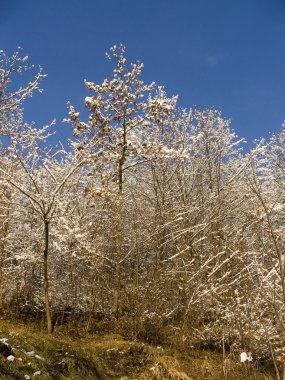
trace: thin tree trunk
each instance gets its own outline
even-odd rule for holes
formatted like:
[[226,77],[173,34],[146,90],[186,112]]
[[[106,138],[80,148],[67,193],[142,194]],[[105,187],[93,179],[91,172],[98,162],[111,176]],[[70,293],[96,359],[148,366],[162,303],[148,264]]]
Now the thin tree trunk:
[[117,215],[118,219],[116,227],[117,236],[116,239],[116,256],[115,261],[116,259],[115,266],[115,274],[114,272],[115,279],[113,295],[113,301],[112,314],[117,318],[118,318],[120,313],[119,308],[120,310],[120,300],[121,278],[121,265],[122,251],[123,237],[122,216],[122,201],[121,196],[120,194],[119,205],[118,213]]
[[46,316],[47,330],[49,334],[51,334],[53,329],[52,328],[51,310],[50,307],[49,291],[48,270],[48,259],[49,239],[49,221],[45,220],[44,221],[44,238],[45,242],[44,255],[44,292],[45,310]]
[[126,130],[125,121],[124,119],[123,130],[123,147],[121,156],[119,161],[118,170],[118,194],[119,198],[118,202],[118,208],[116,217],[118,218],[116,229],[117,236],[116,239],[116,252],[115,275],[115,281],[113,295],[113,301],[112,312],[115,317],[118,318],[120,313],[120,300],[121,278],[121,262],[123,250],[123,222],[122,217],[123,219],[123,175],[124,165],[126,153]]

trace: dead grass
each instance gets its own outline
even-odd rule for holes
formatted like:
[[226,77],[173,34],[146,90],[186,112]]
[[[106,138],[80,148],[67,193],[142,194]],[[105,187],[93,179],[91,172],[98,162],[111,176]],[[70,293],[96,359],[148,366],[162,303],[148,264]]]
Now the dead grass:
[[[121,336],[113,334],[81,336],[74,336],[58,333],[52,336],[39,332],[34,326],[26,327],[0,320],[0,338],[7,338],[9,343],[13,348],[14,361],[10,362],[5,358],[0,358],[0,379],[14,380],[23,379],[28,376],[32,379],[47,380],[94,380],[98,379],[105,380],[208,380],[275,380],[272,375],[259,372],[253,364],[245,365],[239,362],[239,358],[232,357],[223,362],[221,354],[213,352],[194,350],[154,347],[143,343],[124,340]],[[39,370],[41,375],[34,376]],[[30,351],[35,353],[29,356]]]

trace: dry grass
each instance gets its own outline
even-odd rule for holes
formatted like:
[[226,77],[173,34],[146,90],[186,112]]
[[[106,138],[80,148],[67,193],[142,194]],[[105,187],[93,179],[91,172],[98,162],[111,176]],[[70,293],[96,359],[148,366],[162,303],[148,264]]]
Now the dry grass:
[[[0,320],[0,338],[8,338],[10,344],[14,347],[13,354],[16,358],[14,362],[10,362],[5,358],[0,358],[0,379],[15,380],[25,379],[25,375],[41,380],[89,380],[99,379],[106,380],[208,380],[274,380],[274,377],[268,374],[259,372],[252,364],[244,365],[236,358],[232,357],[223,362],[222,355],[218,353],[205,351],[156,347],[141,343],[124,340],[121,336],[112,334],[100,336],[92,335],[81,337],[57,333],[52,337],[38,331],[33,327],[20,326]],[[32,350],[38,355],[44,360],[26,354]],[[42,372],[39,376],[33,376],[36,371]]]

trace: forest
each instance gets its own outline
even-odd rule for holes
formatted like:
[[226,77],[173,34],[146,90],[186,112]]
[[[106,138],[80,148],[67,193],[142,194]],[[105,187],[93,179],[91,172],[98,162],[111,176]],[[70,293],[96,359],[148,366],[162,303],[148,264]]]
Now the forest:
[[180,108],[177,96],[168,97],[164,87],[142,81],[143,63],[127,63],[124,45],[118,45],[111,48],[106,57],[113,62],[113,72],[101,84],[85,81],[86,97],[82,101],[87,116],[72,105],[73,94],[66,94],[71,99],[63,126],[72,131],[70,140],[59,142],[58,131],[62,126],[53,123],[44,127],[26,123],[24,107],[35,92],[42,92],[45,74],[31,65],[20,49],[11,55],[0,52],[0,313],[3,318],[11,318],[26,323],[35,322],[50,334],[67,327],[88,332],[116,332],[127,339],[160,346],[168,343],[223,352],[247,355],[246,360],[265,364],[274,370],[277,379],[282,379],[285,366],[285,187],[285,126],[281,126],[280,133],[248,144],[244,139],[238,137],[220,111],[214,109]]

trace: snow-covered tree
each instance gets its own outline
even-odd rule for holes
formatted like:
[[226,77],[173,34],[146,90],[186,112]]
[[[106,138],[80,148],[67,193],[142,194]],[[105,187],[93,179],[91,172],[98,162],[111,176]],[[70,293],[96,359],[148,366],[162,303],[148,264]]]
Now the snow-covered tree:
[[[12,189],[17,191],[18,195],[11,203],[19,209],[18,213],[23,209],[31,215],[36,222],[27,222],[38,229],[42,229],[42,237],[38,237],[38,243],[41,248],[43,259],[43,276],[45,309],[48,333],[52,332],[51,308],[50,304],[49,287],[48,261],[50,249],[50,226],[55,218],[58,218],[64,207],[65,202],[63,197],[68,195],[68,188],[72,183],[71,179],[73,174],[82,166],[83,162],[70,156],[64,155],[62,149],[58,154],[49,152],[40,145],[45,142],[48,135],[48,127],[35,130],[34,128],[26,126],[26,133],[23,135],[11,135],[11,143],[9,147],[9,157],[15,170],[1,166],[0,171],[0,178],[3,184],[8,184]],[[21,255],[28,256],[28,248],[22,250],[21,246]]]
[[101,195],[112,194],[109,211],[112,222],[112,237],[114,244],[112,256],[114,279],[113,314],[118,315],[121,284],[121,264],[129,254],[131,248],[128,241],[129,229],[126,230],[126,216],[129,211],[128,206],[128,197],[126,187],[127,179],[134,174],[137,166],[145,164],[166,154],[167,143],[161,137],[164,128],[168,128],[176,108],[176,99],[169,99],[161,88],[155,89],[154,83],[146,84],[140,79],[143,63],[135,63],[128,66],[125,57],[125,48],[120,45],[112,47],[107,57],[115,61],[114,75],[111,80],[105,79],[101,85],[96,85],[92,82],[84,82],[93,95],[85,97],[85,105],[90,113],[88,122],[81,121],[79,115],[71,105],[69,109],[70,121],[74,127],[74,135],[76,139],[73,143],[74,149],[78,151],[78,155],[86,157],[89,165],[95,174],[100,172],[101,183],[97,183],[96,193]]
[[[27,98],[32,96],[35,91],[41,91],[40,86],[40,82],[45,76],[42,72],[41,67],[34,77],[28,76],[30,82],[20,85],[17,90],[12,90],[10,85],[13,80],[19,79],[19,75],[25,73],[29,74],[29,72],[34,67],[28,65],[28,56],[21,56],[21,48],[18,48],[11,56],[7,55],[4,51],[0,50],[0,136],[8,136],[19,132],[18,130],[21,125],[20,121],[22,117],[22,108],[23,104]],[[18,74],[18,78],[14,77]]]

